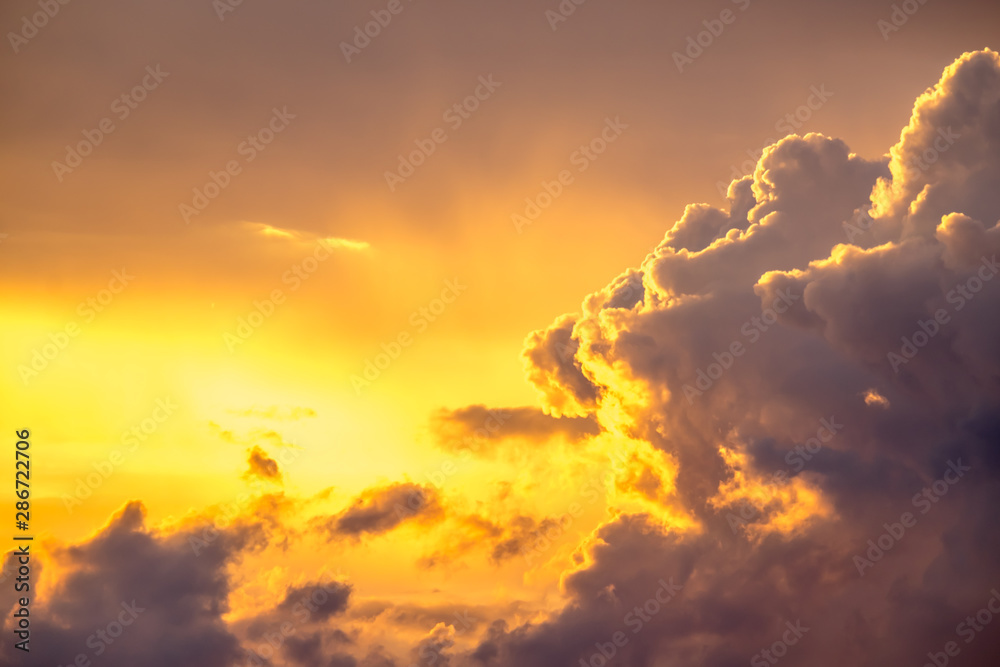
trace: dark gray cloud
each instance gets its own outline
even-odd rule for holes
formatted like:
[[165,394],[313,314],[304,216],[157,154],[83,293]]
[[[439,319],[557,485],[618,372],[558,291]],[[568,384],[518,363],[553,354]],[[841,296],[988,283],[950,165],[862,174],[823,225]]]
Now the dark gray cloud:
[[[181,664],[197,667],[226,667],[238,664],[241,655],[240,642],[221,617],[228,611],[229,578],[225,570],[245,552],[265,545],[266,536],[261,526],[237,520],[230,528],[213,533],[213,538],[197,550],[193,549],[190,540],[204,536],[203,525],[169,535],[154,534],[144,526],[144,507],[135,501],[125,506],[94,539],[55,552],[54,556],[65,573],[42,599],[35,598],[32,610],[31,664],[70,664],[81,654],[94,663],[111,667],[141,665],[152,667],[174,667]],[[4,664],[19,664],[20,654],[12,648],[12,642],[3,642],[0,652]]]
[[309,612],[308,618],[323,621],[344,611],[347,607],[352,590],[352,585],[333,581],[324,583],[305,584],[288,588],[285,598],[278,606],[278,611],[293,611],[304,616]]
[[546,414],[540,408],[526,407],[491,409],[483,405],[473,405],[451,411],[443,410],[433,417],[432,428],[438,443],[443,449],[456,451],[471,448],[479,453],[494,449],[497,442],[510,438],[521,438],[534,442],[542,442],[560,435],[573,442],[600,433],[600,427],[594,418],[556,417]]
[[[777,648],[790,664],[830,665],[922,664],[954,640],[963,664],[986,667],[1000,650],[1000,635],[985,630],[967,644],[959,634],[963,619],[984,607],[999,579],[996,532],[986,529],[997,501],[1000,395],[1000,279],[995,257],[1000,251],[1000,55],[985,51],[965,55],[916,103],[910,123],[885,159],[867,160],[852,153],[844,142],[814,134],[784,139],[765,151],[753,176],[732,183],[729,213],[704,206],[691,207],[634,274],[643,276],[641,300],[616,300],[614,285],[585,299],[582,313],[564,317],[529,339],[529,377],[542,392],[550,412],[600,416],[598,408],[616,404],[628,418],[628,433],[672,454],[679,464],[675,496],[706,528],[701,534],[672,533],[644,515],[623,515],[602,526],[589,563],[564,581],[571,603],[546,622],[494,629],[462,665],[575,665],[613,647],[620,665],[771,664],[761,652],[787,637],[797,641]],[[607,644],[630,612],[671,575],[684,591],[621,647]],[[843,226],[871,208],[870,224],[858,234]],[[779,471],[785,481],[766,486]]]
[[330,539],[345,538],[359,538],[366,535],[378,535],[392,530],[404,522],[411,520],[424,521],[433,521],[443,516],[443,509],[437,491],[432,487],[405,482],[368,489],[361,494],[343,511],[329,518],[314,520],[314,525]]

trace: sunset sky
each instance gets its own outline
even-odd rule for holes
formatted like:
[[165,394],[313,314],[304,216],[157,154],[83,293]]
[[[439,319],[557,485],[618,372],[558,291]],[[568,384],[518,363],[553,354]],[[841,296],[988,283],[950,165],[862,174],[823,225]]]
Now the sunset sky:
[[789,0],[472,2],[412,0],[349,2],[10,0],[2,8],[0,184],[0,395],[8,465],[9,550],[15,550],[14,432],[31,431],[31,653],[15,649],[15,554],[0,575],[1,665],[136,667],[485,667],[849,665],[992,665],[1000,651],[1000,614],[1000,345],[1000,55],[1000,6],[986,0],[806,3]]

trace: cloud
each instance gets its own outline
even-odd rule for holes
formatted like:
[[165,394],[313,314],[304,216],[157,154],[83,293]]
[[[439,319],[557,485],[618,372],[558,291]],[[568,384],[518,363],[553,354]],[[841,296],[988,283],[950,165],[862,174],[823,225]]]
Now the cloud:
[[[151,532],[145,525],[143,505],[133,501],[118,512],[104,528],[91,539],[56,551],[53,556],[64,575],[48,589],[44,598],[33,598],[31,652],[33,664],[67,664],[82,654],[92,661],[112,667],[142,664],[151,667],[172,667],[181,663],[193,667],[226,667],[238,664],[240,643],[222,618],[228,610],[229,580],[226,569],[240,559],[243,553],[262,547],[267,539],[259,525],[240,521],[220,532],[196,554],[188,541],[202,533],[200,525],[168,535]],[[20,659],[11,642],[4,642],[0,650],[4,664],[14,664]]]
[[582,417],[553,417],[534,407],[523,407],[492,410],[483,405],[473,405],[451,411],[441,410],[432,419],[432,428],[439,446],[447,450],[455,451],[469,447],[475,450],[483,450],[484,444],[493,439],[498,442],[506,439],[521,438],[536,443],[561,435],[571,442],[599,434],[600,429],[595,419]]
[[[699,529],[681,533],[649,514],[623,514],[610,518],[581,548],[587,555],[564,580],[569,604],[546,621],[496,628],[460,663],[527,667],[576,663],[613,648],[621,665],[770,664],[760,653],[783,638],[788,622],[810,628],[783,649],[796,664],[833,665],[919,664],[956,637],[956,625],[981,607],[1000,577],[996,556],[1000,538],[986,527],[997,501],[1000,441],[1000,281],[995,257],[1000,251],[1000,55],[986,50],[961,56],[915,104],[911,121],[888,156],[870,161],[853,153],[844,142],[817,134],[787,137],[765,150],[753,175],[731,184],[728,211],[691,205],[642,264],[585,299],[580,313],[563,316],[527,340],[528,374],[550,414],[589,417],[614,436],[649,443],[677,461],[670,499],[696,518]],[[670,575],[684,585],[683,593],[638,628],[635,612]],[[908,512],[917,520],[861,574],[855,560]],[[1000,637],[985,633],[962,650],[963,665],[992,665]],[[951,484],[942,482],[959,460],[968,469]],[[870,229],[844,227],[869,214]],[[617,481],[641,491],[642,477]],[[609,643],[617,630],[625,630],[625,645]]]
[[[456,518],[445,526],[447,530],[436,551],[420,559],[419,564],[426,568],[450,566],[459,558],[473,552],[480,552],[494,566],[504,565],[520,556],[530,559],[536,556],[533,552],[538,544],[547,544],[547,535],[560,535],[563,531],[557,516],[538,518],[524,514],[518,514],[500,519],[473,514]],[[502,514],[502,509],[496,507],[495,514]]]
[[325,583],[315,583],[289,587],[286,592],[285,598],[278,606],[278,611],[300,611],[304,608],[310,612],[309,618],[320,621],[324,621],[335,615],[342,613],[347,607],[349,599],[353,589],[350,584],[334,581]]
[[314,525],[331,539],[342,538],[359,538],[365,535],[376,535],[388,532],[407,521],[429,522],[437,520],[444,514],[438,494],[433,487],[423,486],[408,482],[404,482],[367,489],[358,496],[346,510],[326,519],[314,520]]
[[265,223],[246,222],[245,225],[254,232],[266,237],[291,241],[306,242],[312,243],[317,242],[328,248],[356,251],[368,250],[370,246],[369,242],[335,237],[324,237],[302,231],[279,228]]
[[274,482],[281,483],[282,477],[277,461],[269,457],[260,447],[254,446],[248,456],[248,469],[243,476],[244,479],[258,478]]
[[[762,653],[816,666],[918,664],[959,637],[955,626],[982,608],[1000,579],[995,509],[1000,502],[1000,274],[995,257],[1000,250],[1000,54],[988,50],[962,55],[916,103],[909,123],[888,155],[866,160],[843,141],[818,134],[786,137],[764,151],[753,174],[731,183],[727,210],[690,205],[645,259],[584,300],[580,310],[527,337],[524,354],[528,378],[541,394],[544,413],[519,407],[497,432],[531,440],[542,451],[555,435],[628,451],[607,489],[610,514],[579,544],[560,580],[566,605],[551,613],[502,610],[476,624],[476,645],[456,639],[457,626],[418,606],[359,600],[345,583],[336,585],[329,612],[284,645],[282,656],[294,664],[388,667],[430,657],[451,667],[543,667],[584,664],[725,666],[774,663]],[[159,535],[144,528],[141,507],[132,503],[94,538],[57,554],[67,572],[33,617],[41,659],[55,665],[82,650],[97,618],[111,620],[132,600],[147,610],[108,651],[106,665],[233,665],[242,646],[226,622],[229,565],[267,538],[262,526],[238,520],[195,557],[188,543],[194,529]],[[519,551],[545,521],[516,513],[505,528],[494,518],[448,513],[434,488],[401,482],[367,489],[336,514],[314,519],[311,526],[333,542],[385,534],[408,522],[427,524],[453,518],[500,564]],[[356,639],[329,622],[342,613],[353,622],[421,628],[389,649],[360,646],[348,657],[343,638]],[[437,414],[435,425],[446,447],[491,416],[485,405]],[[960,647],[962,665],[987,667],[1000,651],[1000,634],[988,628]],[[670,512],[621,510],[617,505],[629,493]],[[292,613],[305,584],[286,589],[277,610]],[[254,634],[275,616],[274,609],[247,626]],[[691,518],[683,531],[666,515],[675,511]],[[862,215],[871,217],[866,229],[850,228]]]

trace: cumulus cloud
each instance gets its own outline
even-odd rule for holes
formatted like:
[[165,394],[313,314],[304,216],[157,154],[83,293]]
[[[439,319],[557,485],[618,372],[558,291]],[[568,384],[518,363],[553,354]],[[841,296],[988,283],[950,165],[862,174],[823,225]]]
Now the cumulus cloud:
[[[954,640],[967,667],[991,666],[1000,650],[1000,635],[989,626],[965,643],[956,628],[984,607],[1000,580],[1000,534],[994,529],[1000,467],[1000,157],[1000,54],[986,50],[962,55],[915,104],[911,120],[887,155],[869,159],[853,153],[844,141],[817,134],[787,137],[765,150],[753,174],[730,184],[727,210],[692,204],[643,261],[584,299],[580,310],[527,337],[523,359],[545,412],[518,407],[498,430],[543,446],[555,436],[628,451],[607,493],[631,493],[664,511],[613,511],[579,546],[561,579],[566,604],[555,613],[497,613],[474,624],[475,647],[456,637],[458,625],[422,608],[369,600],[353,603],[350,586],[336,583],[328,608],[281,649],[289,664],[385,667],[423,660],[453,667],[539,667],[615,663],[641,667],[761,665],[785,656],[789,664],[872,666],[921,663]],[[42,659],[56,665],[84,648],[96,618],[112,620],[131,600],[149,609],[109,651],[107,664],[232,665],[241,645],[223,619],[229,588],[224,568],[262,538],[259,528],[235,523],[196,558],[181,533],[157,536],[144,528],[140,506],[130,504],[95,539],[61,553],[69,573],[42,604],[35,619]],[[443,521],[442,500],[433,488],[402,482],[367,489],[338,513],[313,520],[313,528],[332,541],[384,534],[404,524]],[[546,521],[515,513],[508,526],[470,514],[463,521],[498,564],[517,554]],[[423,629],[403,651],[359,646],[330,619],[354,612],[352,620]],[[435,426],[445,448],[484,425],[492,414],[484,405],[438,414]],[[308,592],[309,584],[288,589],[278,607],[245,628],[252,635]]]
[[[33,599],[31,653],[32,664],[70,664],[81,654],[89,661],[110,666],[143,665],[151,667],[171,667],[181,664],[197,667],[227,667],[236,664],[241,655],[239,641],[222,617],[228,610],[229,579],[226,570],[246,552],[262,546],[267,538],[259,525],[236,521],[230,528],[212,533],[213,537],[195,552],[189,539],[204,536],[203,526],[195,526],[166,536],[151,531],[145,526],[143,505],[129,502],[93,539],[55,551],[53,556],[64,574],[41,599]],[[20,657],[10,642],[4,642],[0,649],[3,664],[16,664]]]
[[[620,628],[628,611],[648,599],[663,576],[684,582],[684,593],[619,648],[621,665],[745,665],[782,638],[786,622],[811,628],[786,652],[800,664],[916,664],[954,639],[958,622],[982,607],[999,577],[996,532],[985,530],[999,495],[995,482],[1000,460],[1000,281],[995,257],[1000,251],[1000,55],[987,50],[962,55],[916,103],[910,122],[885,158],[866,159],[851,152],[846,143],[817,134],[788,137],[765,150],[753,175],[730,185],[728,212],[704,205],[690,206],[645,261],[584,301],[582,310],[529,337],[525,354],[529,375],[550,414],[596,418],[602,429],[661,448],[677,462],[672,499],[698,520],[699,529],[681,535],[650,515],[623,514],[606,522],[588,546],[589,560],[565,581],[571,604],[546,622],[496,630],[467,664],[546,665],[585,662]],[[866,567],[856,559],[908,510],[918,523]],[[963,664],[987,665],[1000,646],[995,633],[962,648]]]

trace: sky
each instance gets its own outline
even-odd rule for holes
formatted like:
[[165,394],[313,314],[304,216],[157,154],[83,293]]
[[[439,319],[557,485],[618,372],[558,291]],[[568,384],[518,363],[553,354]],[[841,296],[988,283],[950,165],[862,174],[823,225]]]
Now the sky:
[[[1,665],[431,667],[922,664],[989,665],[1000,649],[996,529],[1000,392],[1000,266],[1000,6],[985,1],[829,2],[420,1],[329,2],[13,0],[0,7],[0,146],[0,398],[9,456],[30,466],[29,527],[17,528],[16,479],[7,493],[13,537],[31,536],[29,589],[16,588],[21,540],[8,539],[0,581]],[[30,610],[30,653],[17,646],[21,608]]]

